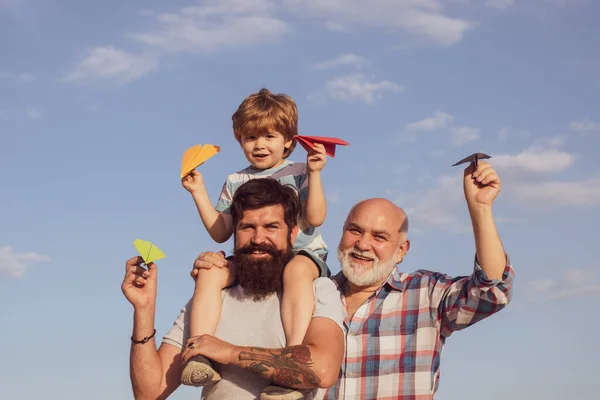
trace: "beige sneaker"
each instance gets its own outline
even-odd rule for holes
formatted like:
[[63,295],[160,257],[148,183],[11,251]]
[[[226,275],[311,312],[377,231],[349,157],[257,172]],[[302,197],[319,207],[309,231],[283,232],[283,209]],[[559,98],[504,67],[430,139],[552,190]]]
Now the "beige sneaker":
[[212,368],[212,364],[208,359],[201,355],[198,355],[193,357],[188,361],[183,370],[181,376],[181,383],[185,385],[199,387],[218,382],[221,378],[220,374]]
[[260,396],[260,400],[296,400],[304,398],[304,394],[299,391],[298,389],[283,387],[275,385],[269,385],[262,391]]

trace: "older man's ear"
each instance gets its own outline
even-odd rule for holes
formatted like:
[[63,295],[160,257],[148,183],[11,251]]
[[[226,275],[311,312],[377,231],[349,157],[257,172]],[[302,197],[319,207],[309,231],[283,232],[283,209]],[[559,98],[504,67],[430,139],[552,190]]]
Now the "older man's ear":
[[410,247],[410,240],[406,239],[406,240],[400,247],[398,251],[397,258],[396,262],[397,264],[402,262],[404,257],[407,254]]

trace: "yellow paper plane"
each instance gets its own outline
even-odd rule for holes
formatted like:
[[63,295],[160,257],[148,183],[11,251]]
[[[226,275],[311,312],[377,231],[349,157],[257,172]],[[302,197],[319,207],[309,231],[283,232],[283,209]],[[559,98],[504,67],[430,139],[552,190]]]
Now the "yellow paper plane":
[[135,239],[133,243],[134,245],[146,264],[150,263],[156,260],[166,257],[164,253],[155,245],[151,242],[139,239]]
[[203,145],[196,145],[191,147],[186,150],[182,158],[182,162],[181,171],[180,177],[182,178],[199,166],[212,157],[220,151],[220,147],[216,145],[208,144]]

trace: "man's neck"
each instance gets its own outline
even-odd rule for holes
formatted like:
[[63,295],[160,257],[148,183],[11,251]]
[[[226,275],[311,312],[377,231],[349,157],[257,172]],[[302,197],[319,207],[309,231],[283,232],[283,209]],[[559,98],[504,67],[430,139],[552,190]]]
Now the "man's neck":
[[348,316],[352,318],[357,309],[380,287],[388,278],[379,282],[373,285],[365,286],[357,286],[353,284],[347,279],[345,279],[344,286],[344,294],[346,302],[346,308]]

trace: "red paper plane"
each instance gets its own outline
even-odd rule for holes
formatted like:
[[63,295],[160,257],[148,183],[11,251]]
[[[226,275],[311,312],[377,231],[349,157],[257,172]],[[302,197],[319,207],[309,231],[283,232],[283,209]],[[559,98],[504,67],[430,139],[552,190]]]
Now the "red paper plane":
[[308,151],[314,148],[314,143],[320,143],[324,145],[326,152],[326,154],[333,158],[335,155],[336,145],[342,145],[346,146],[350,144],[342,139],[330,137],[310,136],[305,136],[297,135],[293,137]]

